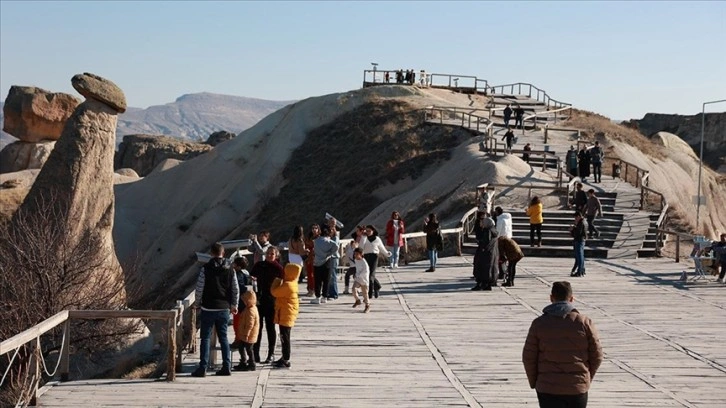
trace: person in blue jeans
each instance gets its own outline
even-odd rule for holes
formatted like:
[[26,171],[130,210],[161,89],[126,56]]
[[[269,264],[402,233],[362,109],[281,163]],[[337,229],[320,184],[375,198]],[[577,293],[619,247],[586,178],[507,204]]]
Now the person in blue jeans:
[[573,245],[575,261],[574,265],[571,271],[571,276],[576,277],[585,276],[585,258],[584,253],[585,239],[587,234],[584,220],[582,214],[579,212],[575,212],[575,223],[570,228],[570,233],[573,238]]
[[[340,251],[335,251],[337,252],[333,253],[329,262],[330,273],[329,282],[328,295],[327,300],[337,300],[339,295],[338,291],[337,276],[337,270],[339,265],[340,257]],[[335,242],[338,247],[340,247],[339,230],[338,232],[335,226],[335,220],[333,217],[331,224],[332,224],[330,233],[330,237],[331,241]]]
[[235,272],[225,264],[224,253],[224,246],[220,243],[214,243],[211,248],[212,259],[201,268],[198,278],[195,293],[198,304],[201,309],[200,318],[201,324],[200,335],[201,339],[200,350],[200,361],[199,366],[191,375],[195,377],[205,377],[208,364],[210,349],[210,340],[212,329],[215,328],[221,346],[223,365],[221,369],[217,371],[215,375],[226,376],[231,375],[231,353],[227,335],[230,313],[236,314],[239,295],[239,288]]
[[424,219],[424,231],[426,234],[426,243],[430,264],[430,268],[424,272],[435,272],[438,256],[438,251],[443,250],[443,241],[440,229],[440,225],[436,214],[432,213]]

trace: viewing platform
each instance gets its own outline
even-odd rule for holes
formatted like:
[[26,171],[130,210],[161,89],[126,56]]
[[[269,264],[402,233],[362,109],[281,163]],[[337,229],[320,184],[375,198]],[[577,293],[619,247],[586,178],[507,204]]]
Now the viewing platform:
[[352,308],[352,296],[343,294],[337,301],[313,306],[305,296],[301,298],[300,315],[292,333],[291,369],[275,369],[259,364],[256,372],[235,372],[229,377],[216,377],[210,372],[206,378],[192,378],[189,374],[197,365],[197,355],[187,355],[175,382],[160,380],[91,380],[60,383],[43,394],[38,401],[43,407],[151,407],[389,407],[410,408],[451,406],[472,407],[520,407],[537,405],[536,393],[529,388],[521,361],[522,348],[530,323],[549,302],[550,284],[556,280],[569,280],[573,286],[576,308],[592,318],[599,332],[605,357],[589,393],[589,407],[677,407],[722,408],[726,399],[726,349],[722,343],[726,333],[726,286],[714,283],[715,278],[685,283],[677,280],[684,265],[668,260],[587,260],[587,277],[571,279],[562,259],[525,257],[519,264],[514,288],[497,287],[491,292],[471,292],[471,256],[441,258],[435,273],[423,273],[428,264],[422,261],[387,273],[381,268],[377,274],[383,286],[380,298],[373,300],[370,314]]

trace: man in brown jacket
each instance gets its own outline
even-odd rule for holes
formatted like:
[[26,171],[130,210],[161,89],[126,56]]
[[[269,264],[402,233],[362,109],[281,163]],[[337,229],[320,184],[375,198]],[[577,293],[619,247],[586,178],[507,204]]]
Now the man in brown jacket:
[[574,298],[570,282],[553,282],[550,298],[552,303],[543,309],[543,314],[532,322],[524,347],[522,359],[531,389],[536,389],[540,408],[571,407],[586,407],[590,384],[603,359],[603,354],[596,329],[590,318],[578,312],[573,305]]

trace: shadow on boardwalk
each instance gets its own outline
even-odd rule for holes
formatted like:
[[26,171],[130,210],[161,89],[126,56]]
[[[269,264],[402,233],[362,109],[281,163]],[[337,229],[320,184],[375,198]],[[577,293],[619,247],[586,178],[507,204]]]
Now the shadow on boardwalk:
[[441,259],[435,273],[424,273],[426,262],[377,274],[384,287],[381,298],[373,300],[370,314],[351,308],[353,298],[345,295],[338,300],[321,305],[309,305],[309,298],[301,297],[301,315],[292,332],[292,369],[274,369],[262,365],[256,372],[236,372],[230,377],[190,378],[196,356],[188,356],[184,371],[176,382],[107,380],[70,382],[51,388],[39,401],[46,407],[75,406],[264,407],[416,407],[471,406],[506,407],[536,406],[536,395],[528,386],[521,362],[521,350],[529,325],[547,303],[551,281],[572,280],[578,309],[592,318],[599,330],[606,357],[590,391],[590,407],[722,407],[726,397],[726,347],[721,346],[726,333],[726,286],[709,281],[682,288],[667,280],[679,274],[684,265],[662,260],[589,262],[586,278],[569,278],[570,259],[526,258],[520,262],[515,288],[496,287],[492,292],[470,292],[471,258],[454,257]]

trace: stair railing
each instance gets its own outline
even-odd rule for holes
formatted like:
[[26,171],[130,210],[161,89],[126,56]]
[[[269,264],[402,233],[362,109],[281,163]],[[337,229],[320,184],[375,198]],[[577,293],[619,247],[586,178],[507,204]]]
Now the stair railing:
[[[571,104],[552,99],[545,91],[529,83],[518,82],[516,83],[502,85],[490,86],[491,92],[494,95],[498,94],[521,95],[527,94],[529,97],[541,102],[546,105],[549,110],[550,107],[555,108],[561,108],[571,106]],[[523,87],[526,92],[522,92]],[[504,92],[509,89],[509,93]],[[513,91],[517,89],[516,93]]]
[[[553,110],[548,110],[536,112],[536,111],[531,114],[527,116],[523,117],[522,124],[522,134],[524,134],[526,126],[525,123],[531,120],[533,129],[537,131],[537,117],[541,116],[554,114],[554,123],[557,123],[557,113],[567,110],[571,113],[572,105],[564,107]],[[545,131],[545,144],[547,141],[547,134]]]

